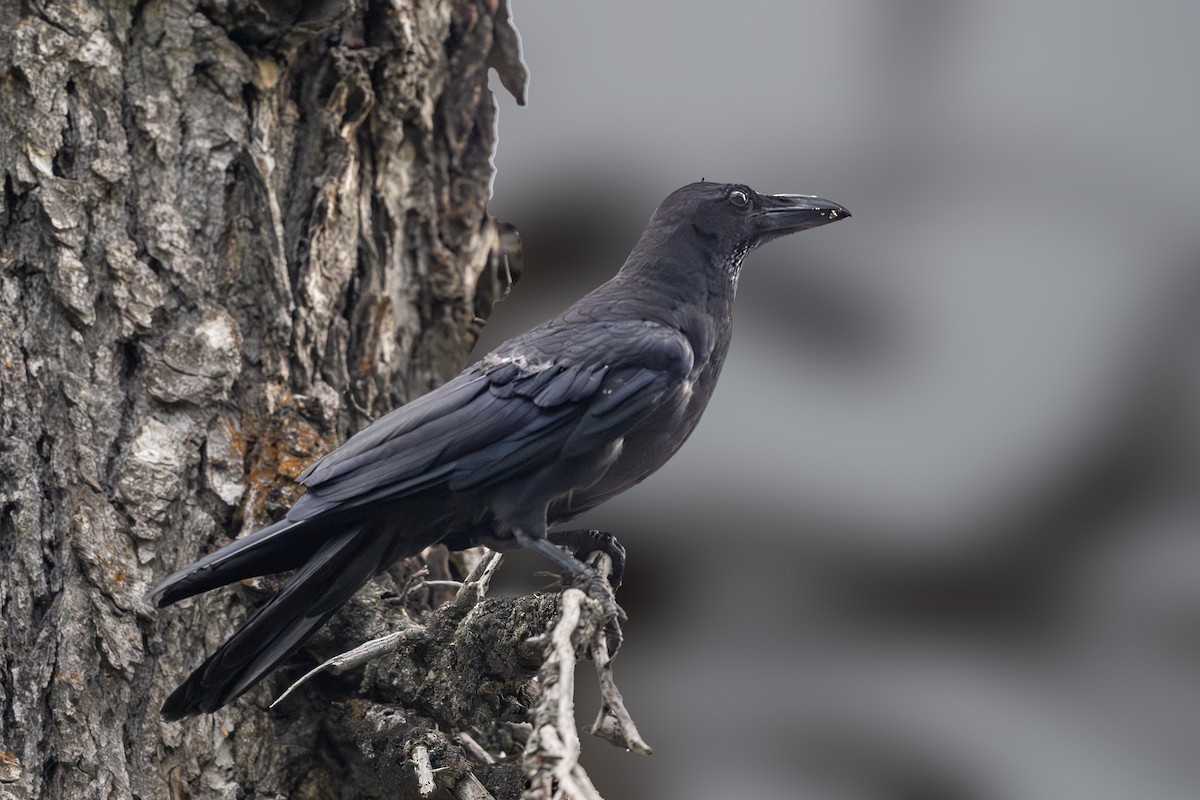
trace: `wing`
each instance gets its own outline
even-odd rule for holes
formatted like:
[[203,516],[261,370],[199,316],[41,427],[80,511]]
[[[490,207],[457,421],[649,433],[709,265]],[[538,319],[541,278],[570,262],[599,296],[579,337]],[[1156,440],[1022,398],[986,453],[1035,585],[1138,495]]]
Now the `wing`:
[[653,409],[691,373],[693,351],[681,333],[658,324],[638,321],[608,323],[570,324],[560,319],[514,339],[440,388],[384,416],[304,471],[299,479],[309,490],[291,509],[287,519],[298,522],[336,509],[411,494],[441,483],[456,491],[484,488],[560,458],[583,455],[612,441]]

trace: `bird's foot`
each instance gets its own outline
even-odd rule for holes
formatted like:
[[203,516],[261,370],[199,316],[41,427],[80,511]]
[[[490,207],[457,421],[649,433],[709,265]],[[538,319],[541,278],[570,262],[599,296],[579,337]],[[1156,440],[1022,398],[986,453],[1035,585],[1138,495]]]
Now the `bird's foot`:
[[611,556],[602,549],[605,543],[616,544],[620,561],[624,561],[624,551],[611,535],[594,532],[598,535],[593,537],[589,531],[578,531],[573,533],[584,535],[578,538],[586,542],[599,542],[592,546],[591,552],[596,554],[597,566],[592,566],[565,552],[548,538],[524,536],[518,531],[515,536],[522,545],[547,557],[564,570],[562,585],[566,588],[576,588],[599,604],[606,621],[605,633],[610,655],[615,655],[623,639],[620,624],[628,618],[615,600],[613,584],[609,576],[615,566]]
[[599,573],[591,569],[567,575],[564,584],[569,587],[578,589],[600,605],[605,621],[604,633],[610,658],[615,656],[623,641],[623,635],[621,624],[627,620],[627,615],[617,603],[610,583]]
[[611,571],[608,580],[614,591],[620,587],[625,569],[626,559],[626,550],[612,533],[592,529],[580,529],[565,531],[552,531],[547,534],[548,539],[556,546],[568,548],[578,561],[586,561],[588,556],[595,552],[601,552],[608,556],[612,563]]

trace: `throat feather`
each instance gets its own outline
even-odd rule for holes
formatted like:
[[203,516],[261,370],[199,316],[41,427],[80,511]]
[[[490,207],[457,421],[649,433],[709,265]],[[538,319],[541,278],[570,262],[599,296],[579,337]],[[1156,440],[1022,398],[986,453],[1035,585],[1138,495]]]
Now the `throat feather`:
[[728,281],[731,288],[736,289],[744,258],[752,248],[749,243],[744,242],[738,244],[728,255],[723,263],[723,271]]

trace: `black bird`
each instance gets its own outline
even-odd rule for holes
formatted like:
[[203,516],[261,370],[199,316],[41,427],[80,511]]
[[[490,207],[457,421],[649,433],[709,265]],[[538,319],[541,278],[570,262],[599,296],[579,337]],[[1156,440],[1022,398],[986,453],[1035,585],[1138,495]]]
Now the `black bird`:
[[744,256],[765,241],[851,216],[844,207],[803,195],[762,195],[745,186],[700,182],[678,189],[659,206],[620,272],[560,315],[507,342],[443,386],[387,414],[308,467],[298,479],[307,489],[281,521],[235,542],[168,577],[151,592],[160,606],[251,576],[296,570],[289,582],[173,691],[161,711],[168,720],[215,710],[242,694],[293,652],[366,582],[399,560],[441,541],[453,550],[481,544],[500,550],[528,548],[551,558],[575,580],[597,580],[593,570],[555,545],[609,549],[623,566],[623,551],[610,540],[588,541],[589,532],[548,533],[548,526],[560,524],[633,486],[663,465],[690,436],[711,396],[730,343],[734,296]]

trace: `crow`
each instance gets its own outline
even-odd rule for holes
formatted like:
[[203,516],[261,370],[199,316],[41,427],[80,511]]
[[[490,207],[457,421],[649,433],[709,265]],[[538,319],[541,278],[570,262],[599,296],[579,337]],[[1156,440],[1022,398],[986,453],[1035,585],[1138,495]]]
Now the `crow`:
[[482,545],[502,551],[523,547],[545,555],[583,586],[600,580],[578,557],[584,550],[604,549],[617,563],[611,580],[618,585],[625,552],[609,535],[591,531],[547,531],[642,481],[666,462],[693,432],[714,390],[731,338],[733,305],[743,260],[751,250],[774,238],[851,216],[843,206],[812,196],[758,193],[744,185],[701,181],[674,191],[658,208],[618,274],[554,318],[510,340],[437,389],[386,414],[304,470],[298,480],[307,489],[282,520],[230,544],[166,578],[151,591],[159,607],[249,577],[295,570],[287,584],[211,655],[168,697],[161,714],[172,720],[217,709],[241,695],[292,653],[364,584],[396,562],[440,541],[452,550]]

